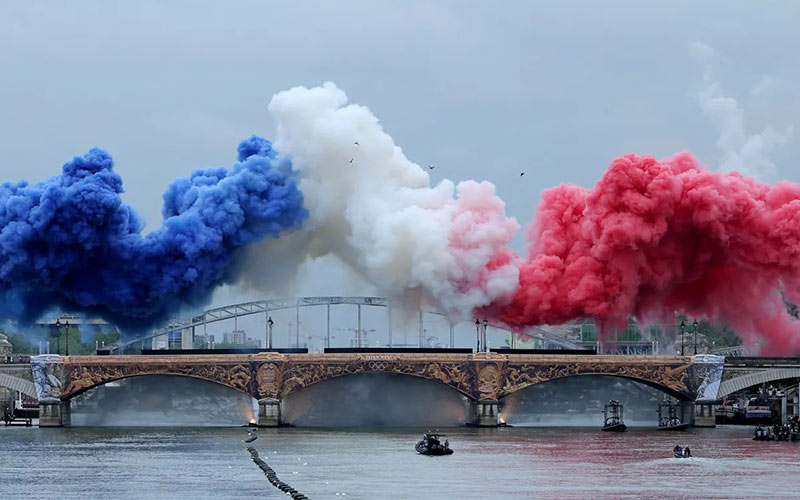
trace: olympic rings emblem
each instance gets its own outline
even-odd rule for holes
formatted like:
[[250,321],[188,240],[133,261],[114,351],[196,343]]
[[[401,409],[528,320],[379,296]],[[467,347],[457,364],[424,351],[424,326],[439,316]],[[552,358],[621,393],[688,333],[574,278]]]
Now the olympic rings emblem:
[[384,371],[388,369],[389,365],[388,361],[380,360],[372,360],[368,362],[368,368],[372,371]]

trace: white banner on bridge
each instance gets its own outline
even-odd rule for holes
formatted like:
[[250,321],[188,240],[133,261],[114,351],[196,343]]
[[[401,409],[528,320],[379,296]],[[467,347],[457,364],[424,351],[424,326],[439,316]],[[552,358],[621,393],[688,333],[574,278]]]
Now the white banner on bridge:
[[724,356],[720,356],[707,354],[699,354],[694,357],[694,361],[703,376],[703,380],[697,392],[697,397],[696,401],[715,401],[721,384],[725,358]]

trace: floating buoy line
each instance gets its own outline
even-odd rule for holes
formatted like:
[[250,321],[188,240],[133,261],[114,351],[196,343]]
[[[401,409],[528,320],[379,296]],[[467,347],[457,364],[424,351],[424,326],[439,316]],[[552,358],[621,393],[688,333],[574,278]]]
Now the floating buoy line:
[[282,491],[290,495],[292,499],[301,500],[308,500],[308,497],[296,490],[286,483],[280,480],[274,470],[264,461],[260,458],[257,450],[251,447],[245,448],[250,452],[251,458],[256,465],[262,470],[271,484]]

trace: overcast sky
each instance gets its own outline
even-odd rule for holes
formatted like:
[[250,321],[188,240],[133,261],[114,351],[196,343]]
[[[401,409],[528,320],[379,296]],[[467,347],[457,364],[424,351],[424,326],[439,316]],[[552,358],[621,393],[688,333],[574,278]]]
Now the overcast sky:
[[[0,147],[2,180],[38,180],[59,173],[62,163],[96,145],[111,151],[126,188],[125,199],[147,220],[149,230],[160,225],[161,194],[171,179],[200,167],[233,164],[238,141],[254,133],[272,138],[275,126],[265,107],[274,93],[298,85],[313,86],[331,80],[348,93],[350,100],[370,107],[412,162],[438,165],[431,178],[490,180],[523,227],[531,221],[541,191],[560,182],[592,186],[615,156],[630,152],[664,157],[688,148],[712,169],[720,164],[719,129],[700,107],[698,95],[713,81],[743,109],[747,133],[760,133],[768,124],[783,132],[800,116],[800,65],[796,64],[800,37],[800,2],[647,2],[447,2],[426,0],[419,2],[149,2],[0,2]],[[335,261],[327,259],[308,270],[293,292],[302,295],[374,293],[348,278]],[[800,134],[799,130],[771,155],[781,178],[800,181]],[[260,292],[225,290],[214,302],[258,297]],[[697,41],[714,49],[700,62],[690,48]],[[524,251],[521,237],[516,239],[515,250]]]

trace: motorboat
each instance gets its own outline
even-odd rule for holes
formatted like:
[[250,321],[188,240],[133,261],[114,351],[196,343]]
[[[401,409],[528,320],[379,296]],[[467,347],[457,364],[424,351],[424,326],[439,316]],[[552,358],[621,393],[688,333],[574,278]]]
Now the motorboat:
[[449,446],[449,442],[446,435],[435,433],[426,433],[420,441],[416,444],[415,448],[417,452],[423,455],[439,456],[452,454],[453,450]]
[[623,407],[617,400],[612,400],[604,406],[604,424],[602,428],[603,431],[616,432],[622,432],[626,431],[627,427],[624,423],[623,418]]
[[768,421],[773,418],[773,413],[770,407],[768,399],[764,396],[751,397],[745,408],[745,418],[751,420],[757,420]]
[[662,431],[684,431],[689,427],[689,423],[682,422],[677,415],[677,411],[678,405],[674,402],[670,400],[665,400],[658,406],[658,417],[659,417],[657,430]]
[[692,456],[690,448],[688,446],[684,447],[677,445],[673,448],[673,456],[676,458],[691,458]]
[[762,441],[773,441],[775,438],[771,428],[760,425],[755,429],[753,440]]
[[774,425],[772,429],[775,440],[780,441],[790,441],[792,434],[792,429],[791,425],[787,424],[778,424]]

